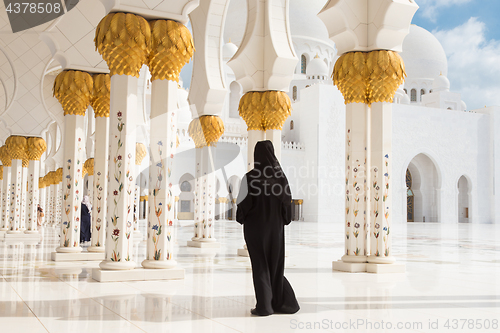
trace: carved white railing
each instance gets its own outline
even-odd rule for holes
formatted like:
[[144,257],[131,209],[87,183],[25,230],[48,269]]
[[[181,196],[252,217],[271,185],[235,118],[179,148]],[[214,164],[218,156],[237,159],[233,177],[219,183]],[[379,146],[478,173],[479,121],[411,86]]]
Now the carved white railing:
[[305,149],[305,145],[299,142],[282,142],[282,150],[291,150],[304,151]]

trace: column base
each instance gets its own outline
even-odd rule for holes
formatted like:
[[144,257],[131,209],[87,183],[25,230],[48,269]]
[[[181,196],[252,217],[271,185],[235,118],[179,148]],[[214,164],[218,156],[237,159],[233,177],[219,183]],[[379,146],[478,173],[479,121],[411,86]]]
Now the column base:
[[82,247],[78,246],[79,247],[64,247],[60,246],[56,248],[56,252],[59,253],[78,253],[82,252]]
[[3,239],[13,241],[34,241],[39,242],[41,238],[40,233],[34,234],[16,233],[8,233],[8,232],[4,234]]
[[100,253],[104,253],[105,251],[105,247],[101,246],[91,246],[87,248],[88,253],[89,252]]
[[9,228],[0,228],[0,232],[5,232],[9,230]]
[[354,263],[344,262],[340,260],[332,262],[332,270],[353,273],[361,273],[363,272],[379,274],[398,273],[406,273],[406,266],[403,264],[394,263],[390,264],[384,264],[362,263]]
[[341,259],[342,262],[349,263],[366,263],[367,261],[367,256],[360,256],[348,255],[344,255]]
[[51,255],[51,260],[54,261],[58,262],[67,261],[101,261],[105,259],[105,257],[104,253],[98,253],[94,252],[94,253],[85,252],[77,253],[64,253],[52,252]]
[[185,273],[184,269],[180,268],[164,269],[150,269],[138,268],[127,270],[111,270],[97,269],[97,268],[92,270],[92,278],[99,282],[113,282],[136,281],[167,280],[180,279],[184,279]]
[[198,240],[196,240],[188,241],[187,244],[188,247],[205,248],[220,248],[221,244],[220,243],[215,241],[211,242],[203,241],[200,239]]
[[174,260],[164,260],[160,261],[154,260],[149,260],[145,259],[141,264],[146,269],[172,269],[177,266],[177,262]]
[[22,234],[22,231],[21,230],[15,231],[11,230],[7,230],[7,234]]
[[3,239],[6,233],[6,231],[0,229],[0,239]]
[[99,265],[99,267],[103,270],[119,271],[132,270],[137,266],[135,262],[131,261],[119,261],[103,260]]
[[25,230],[24,233],[27,234],[39,234],[39,231],[37,230]]
[[387,257],[376,256],[370,255],[367,259],[367,260],[369,263],[378,264],[393,264],[396,262],[395,258],[391,256]]

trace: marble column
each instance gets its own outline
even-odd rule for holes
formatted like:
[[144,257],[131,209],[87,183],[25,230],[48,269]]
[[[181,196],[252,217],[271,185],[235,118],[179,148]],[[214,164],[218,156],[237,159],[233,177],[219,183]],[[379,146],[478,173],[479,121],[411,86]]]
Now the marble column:
[[41,219],[41,224],[44,225],[45,223],[46,216],[47,212],[46,207],[46,193],[47,187],[44,181],[44,179],[45,178],[41,177],[39,179],[39,202],[40,206],[43,211],[44,215]]
[[28,203],[27,216],[27,229],[24,233],[38,233],[37,228],[37,211],[40,197],[39,186],[40,161],[41,155],[46,151],[46,143],[43,138],[29,137],[27,141],[27,153],[29,161],[28,178],[28,197],[27,199]]
[[105,260],[100,263],[100,268],[106,270],[129,270],[135,268],[136,264],[132,261],[133,251],[133,201],[135,149],[136,137],[135,133],[136,127],[135,117],[137,116],[137,82],[141,68],[146,62],[151,44],[151,28],[147,21],[138,15],[123,13],[110,13],[101,20],[96,29],[95,44],[98,51],[106,62],[110,71],[110,123],[108,175],[109,173],[106,225]]
[[[3,165],[0,165],[0,218],[1,220],[2,216],[3,205],[2,198],[4,197],[3,182]],[[0,232],[3,226],[3,223],[0,219],[0,230]]]
[[10,230],[6,233],[20,233],[21,231],[22,194],[22,188],[23,184],[22,182],[23,162],[26,158],[26,144],[27,146],[26,138],[21,136],[9,136],[6,141],[6,145],[9,150],[12,161],[11,197],[10,200]]
[[94,91],[91,105],[94,110],[95,122],[95,132],[94,171],[94,180],[92,190],[92,222],[91,245],[87,250],[90,252],[105,252],[106,226],[105,221],[106,221],[108,174],[109,136],[109,121],[110,99],[110,76],[107,74],[97,74],[93,76],[94,84]]
[[0,226],[0,231],[6,231],[10,229],[10,200],[11,190],[10,186],[11,180],[11,166],[12,160],[11,162],[10,154],[6,146],[2,146],[0,149],[0,158],[2,162],[3,166],[3,176],[2,193],[3,191],[2,200],[2,220]]
[[[54,202],[55,216],[54,225],[62,227],[63,219],[62,217],[64,208],[63,207],[64,195],[63,190],[64,192],[63,185],[63,172],[64,174],[63,168],[58,168],[55,172],[55,191],[54,196],[55,204]],[[78,183],[82,185],[82,182]],[[75,217],[78,218],[78,216]],[[80,192],[81,194],[81,189]]]
[[44,182],[46,186],[46,196],[45,213],[45,217],[46,225],[48,226],[52,226],[53,218],[53,213],[52,204],[53,204],[52,200],[54,187],[53,182],[52,174],[53,173],[49,172],[44,176]]
[[[147,231],[147,257],[141,264],[146,268],[172,268],[176,266],[173,250],[175,241],[174,228],[174,199],[171,177],[175,155],[177,139],[177,113],[178,105],[177,90],[180,72],[185,64],[189,62],[194,52],[194,47],[191,33],[183,24],[169,20],[156,20],[150,22],[152,32],[151,39],[152,49],[148,59],[148,64],[152,77],[150,147],[150,163],[148,203],[149,209]],[[170,36],[164,39],[160,36]],[[171,47],[172,43],[175,47]]]
[[24,232],[26,230],[27,216],[27,208],[28,186],[28,169],[29,161],[27,158],[23,160],[22,166],[22,174],[21,197],[21,214],[20,216],[21,220],[20,225],[20,230]]
[[60,246],[55,250],[59,253],[79,253],[83,250],[80,246],[80,228],[81,202],[83,198],[83,185],[82,174],[84,163],[84,157],[86,137],[84,129],[85,117],[86,110],[90,104],[93,91],[93,81],[91,75],[85,72],[70,70],[60,73],[56,78],[54,85],[54,96],[58,99],[62,106],[64,111],[64,123],[65,128],[62,188],[61,227],[61,231]]
[[87,191],[86,195],[88,195],[90,203],[93,205],[93,198],[94,178],[94,158],[90,158],[85,161],[85,162],[84,166],[87,174],[87,182],[88,186],[87,187]]
[[134,238],[138,240],[142,240],[143,236],[139,230],[140,210],[140,188],[141,170],[141,166],[143,159],[147,156],[147,151],[146,146],[142,143],[136,143],[135,164],[135,174],[136,182],[134,188]]

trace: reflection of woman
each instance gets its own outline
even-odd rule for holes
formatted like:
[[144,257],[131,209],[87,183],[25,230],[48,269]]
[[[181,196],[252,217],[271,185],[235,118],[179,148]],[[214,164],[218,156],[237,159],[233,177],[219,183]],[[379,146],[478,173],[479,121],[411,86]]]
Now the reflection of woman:
[[284,276],[284,225],[288,225],[291,221],[291,196],[288,182],[275,155],[273,146],[270,141],[261,141],[256,144],[254,155],[255,167],[245,175],[237,198],[238,202],[236,220],[243,225],[246,244],[250,255],[255,293],[257,301],[256,308],[251,310],[251,314],[264,316],[276,313],[295,313],[300,309],[292,287]]
[[91,237],[91,232],[90,228],[91,224],[91,216],[90,218],[91,206],[89,196],[84,196],[84,197],[81,204],[81,220],[80,218],[81,223],[80,228],[81,228],[80,243],[89,242]]

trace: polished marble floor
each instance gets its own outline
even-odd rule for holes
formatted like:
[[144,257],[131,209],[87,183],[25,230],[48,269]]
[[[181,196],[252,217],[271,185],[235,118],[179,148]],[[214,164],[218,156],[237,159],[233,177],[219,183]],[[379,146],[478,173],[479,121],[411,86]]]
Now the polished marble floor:
[[[217,224],[216,236],[223,246],[218,251],[187,248],[186,241],[193,235],[193,221],[180,223],[177,228],[177,265],[185,269],[186,276],[184,280],[114,283],[97,283],[91,279],[91,269],[98,266],[98,262],[79,262],[57,263],[50,261],[50,254],[58,244],[57,230],[50,228],[43,228],[43,241],[38,244],[0,241],[0,333],[26,332],[33,333],[114,332],[118,333],[139,332],[161,333],[166,332],[259,332],[500,332],[500,226],[491,225],[445,224],[402,224],[394,226],[393,250],[399,262],[406,264],[406,274],[373,275],[365,273],[351,274],[331,271],[332,262],[343,255],[343,225],[294,222],[286,230],[286,246],[290,254],[286,261],[286,275],[294,288],[302,309],[296,315],[275,315],[268,317],[253,317],[248,311],[255,304],[249,259],[235,255],[243,240],[241,227],[233,221],[224,221]],[[135,262],[139,264],[145,258],[145,242],[137,242]]]

